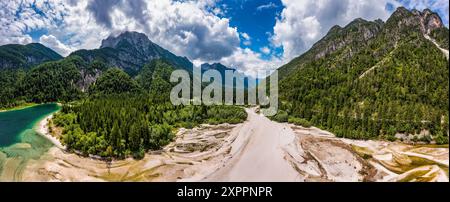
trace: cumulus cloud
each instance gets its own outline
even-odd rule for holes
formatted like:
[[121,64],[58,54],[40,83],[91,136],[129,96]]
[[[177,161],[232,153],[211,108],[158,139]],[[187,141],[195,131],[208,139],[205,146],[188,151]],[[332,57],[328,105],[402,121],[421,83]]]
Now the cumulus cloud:
[[[216,16],[210,8],[214,2],[212,1],[183,1],[159,0],[145,2],[145,9],[142,13],[138,10],[139,15],[129,13],[125,8],[134,6],[128,5],[130,1],[119,2],[119,6],[114,6],[108,9],[108,15],[100,14],[99,16],[96,12],[104,13],[103,9],[89,9],[97,22],[104,25],[113,31],[119,32],[126,30],[138,31],[146,33],[151,40],[179,55],[186,56],[193,60],[197,59],[206,60],[219,60],[220,58],[230,56],[239,46],[240,42],[239,35],[236,28],[229,27],[229,19]],[[87,6],[93,5],[92,2]]]
[[[57,21],[61,19],[61,16],[54,12],[57,8],[55,8],[59,5],[48,5],[41,2],[35,2],[31,0],[25,0],[21,1],[15,0],[17,1],[0,1],[0,27],[1,25],[0,34],[0,45],[5,44],[13,43],[18,44],[24,44],[31,43],[33,38],[28,34],[31,30],[38,29],[42,27],[50,27],[52,23]],[[40,13],[46,13],[46,17],[44,19]],[[21,12],[15,12],[20,9]]]
[[97,22],[109,28],[112,28],[112,16],[115,9],[119,10],[124,13],[128,17],[134,19],[138,24],[145,27],[150,20],[146,10],[147,6],[147,2],[144,0],[131,0],[133,1],[125,0],[90,0],[87,6],[87,10],[91,12],[95,18]]
[[54,50],[59,53],[63,56],[66,56],[70,54],[74,50],[66,45],[60,42],[55,36],[51,35],[44,35],[40,37],[39,42],[40,43]]
[[282,0],[284,8],[274,28],[274,33],[272,40],[275,45],[283,47],[284,51],[284,57],[288,60],[301,54],[311,47],[314,43],[325,35],[332,26],[337,25],[344,26],[354,19],[360,17],[369,20],[374,20],[380,18],[384,20],[389,16],[389,12],[385,8],[386,4],[386,0],[367,0],[363,1],[357,0],[343,0],[339,1],[333,0],[306,0],[302,1],[290,0]]
[[121,0],[110,0],[106,1],[98,0],[94,0],[90,1],[87,7],[87,10],[91,11],[94,17],[97,21],[99,23],[104,25],[109,28],[113,27],[112,26],[111,11],[114,7],[117,7],[117,3],[121,2],[119,1]]

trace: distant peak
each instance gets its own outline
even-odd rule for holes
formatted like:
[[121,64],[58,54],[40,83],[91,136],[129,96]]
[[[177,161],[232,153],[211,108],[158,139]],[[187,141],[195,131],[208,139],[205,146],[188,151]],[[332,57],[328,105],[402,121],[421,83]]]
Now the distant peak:
[[384,21],[380,19],[376,19],[374,22],[381,25],[384,24]]
[[212,69],[219,70],[235,70],[235,69],[227,67],[224,65],[220,63],[215,63],[211,64],[207,63],[205,63],[201,65],[201,69],[204,70],[208,70]]
[[125,31],[116,36],[114,35],[110,35],[107,39],[103,40],[102,39],[102,44],[100,48],[107,48],[105,47],[115,48],[120,42],[125,40],[131,44],[134,45],[141,45],[145,43],[151,42],[148,37],[144,34],[139,32],[131,31]]

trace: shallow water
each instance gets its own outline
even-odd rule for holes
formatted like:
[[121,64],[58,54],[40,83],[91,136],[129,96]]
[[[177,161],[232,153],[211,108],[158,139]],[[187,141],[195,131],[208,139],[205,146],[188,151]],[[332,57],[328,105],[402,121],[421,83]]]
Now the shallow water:
[[38,122],[47,116],[59,110],[59,106],[55,104],[46,104],[24,109],[4,112],[0,112],[0,181],[20,181],[23,169],[24,169],[29,159],[37,159],[52,147],[52,143],[45,138],[38,135],[34,129],[33,129]]

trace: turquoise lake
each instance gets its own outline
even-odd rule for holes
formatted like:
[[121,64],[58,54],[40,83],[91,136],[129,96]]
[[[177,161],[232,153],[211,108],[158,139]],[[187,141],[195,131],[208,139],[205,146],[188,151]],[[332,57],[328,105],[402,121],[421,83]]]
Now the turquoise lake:
[[51,142],[37,133],[34,128],[38,123],[40,121],[49,115],[58,111],[61,108],[56,104],[44,104],[24,109],[0,112],[0,181],[20,181],[23,170],[30,159],[38,159],[53,146]]
[[20,110],[16,110],[3,112],[0,112],[0,147],[4,147],[12,145],[16,143],[22,142],[22,134],[28,130],[32,130],[35,125],[41,120],[45,117],[57,111],[60,107],[56,104],[44,104]]

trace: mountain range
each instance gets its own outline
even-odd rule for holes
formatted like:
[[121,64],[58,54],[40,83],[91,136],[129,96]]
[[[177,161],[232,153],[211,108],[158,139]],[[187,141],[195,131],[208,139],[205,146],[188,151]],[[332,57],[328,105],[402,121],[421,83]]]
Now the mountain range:
[[[394,134],[430,134],[436,136],[448,135],[448,123],[449,71],[448,62],[449,30],[443,24],[440,16],[428,9],[422,11],[410,10],[400,7],[385,22],[381,20],[369,21],[359,18],[342,27],[336,25],[308,51],[279,68],[281,112],[273,119],[281,121],[303,122],[308,121],[319,127],[329,130],[342,137],[369,139],[375,137],[393,138]],[[0,47],[1,69],[24,67],[29,75],[48,74],[45,78],[63,82],[57,89],[71,89],[63,92],[51,90],[43,85],[51,85],[28,76],[33,83],[25,85],[29,87],[38,86],[48,90],[43,93],[38,88],[18,97],[31,100],[28,96],[37,94],[52,94],[48,96],[31,97],[33,101],[51,101],[63,98],[71,99],[70,92],[78,91],[85,92],[109,67],[117,67],[138,80],[144,76],[167,87],[168,72],[177,69],[184,69],[192,72],[193,64],[185,57],[178,56],[154,43],[144,34],[133,32],[125,32],[116,36],[111,36],[103,40],[99,49],[89,50],[78,50],[63,59],[60,55],[40,44],[18,45],[6,45]],[[212,69],[217,70],[222,74],[228,70],[236,71],[219,63],[201,65],[202,72]],[[2,104],[15,99],[14,95],[19,87],[12,87],[0,93],[7,94],[9,99],[1,100]],[[2,86],[15,85],[13,81],[6,79],[0,79]],[[160,62],[147,65],[156,59]],[[124,75],[112,72],[109,76],[114,75]],[[68,68],[62,72],[57,68]],[[62,74],[69,71],[74,74]],[[53,74],[47,73],[50,68]],[[65,76],[58,80],[57,76]]]

